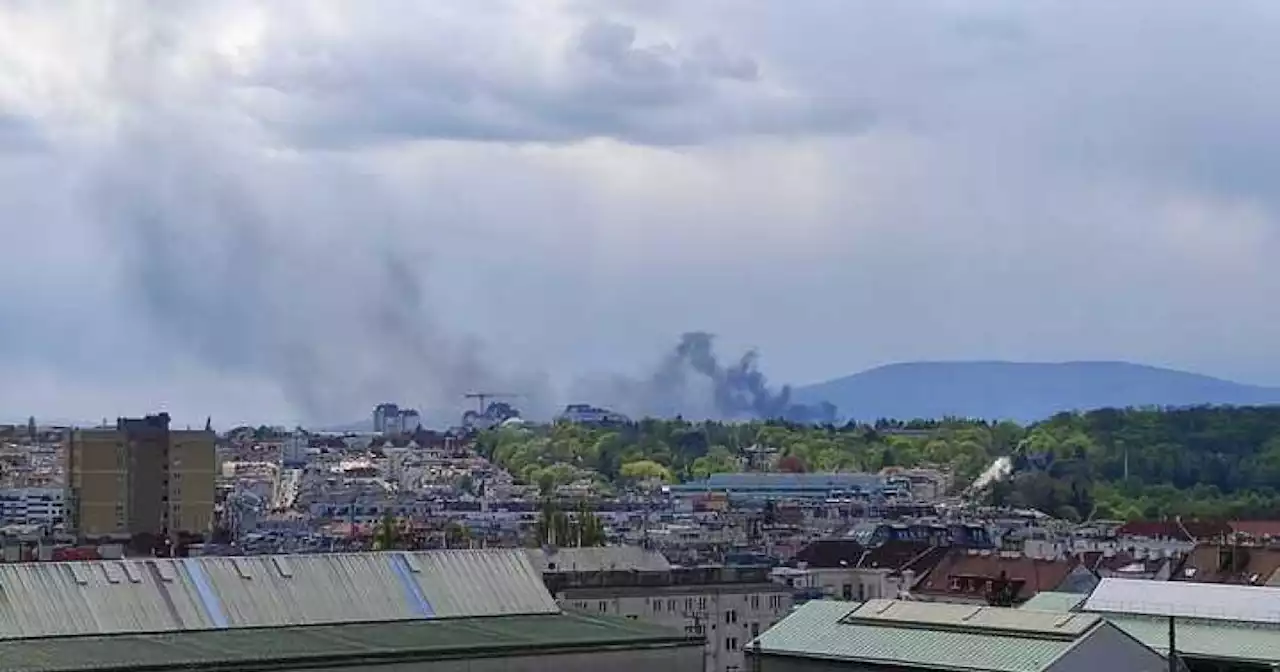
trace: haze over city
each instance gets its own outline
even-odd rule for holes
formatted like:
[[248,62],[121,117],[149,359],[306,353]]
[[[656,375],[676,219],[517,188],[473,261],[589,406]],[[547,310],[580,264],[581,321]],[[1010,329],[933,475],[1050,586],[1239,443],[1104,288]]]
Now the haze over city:
[[819,382],[889,362],[924,360],[1121,360],[1169,366],[1251,383],[1279,384],[1276,253],[1277,96],[1265,79],[1275,68],[1276,3],[1107,3],[760,1],[358,2],[293,6],[242,1],[159,3],[86,1],[0,4],[0,207],[7,244],[0,268],[0,364],[7,372],[0,408],[78,421],[165,408],[181,423],[345,421],[390,398],[425,408],[462,406],[464,391],[510,388],[554,406],[651,379],[686,331],[712,332],[725,362],[755,347],[773,384]]

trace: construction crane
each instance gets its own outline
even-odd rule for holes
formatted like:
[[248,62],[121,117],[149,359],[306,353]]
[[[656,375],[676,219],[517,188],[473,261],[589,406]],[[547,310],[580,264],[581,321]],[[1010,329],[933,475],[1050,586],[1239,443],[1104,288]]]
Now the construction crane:
[[478,412],[482,415],[487,411],[487,401],[491,399],[500,398],[516,398],[521,395],[510,393],[476,392],[464,394],[464,397],[468,399],[476,399],[478,403]]

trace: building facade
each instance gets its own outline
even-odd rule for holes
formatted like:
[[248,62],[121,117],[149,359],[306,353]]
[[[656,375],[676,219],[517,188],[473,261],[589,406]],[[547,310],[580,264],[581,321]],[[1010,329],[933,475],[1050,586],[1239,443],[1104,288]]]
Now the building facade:
[[146,534],[159,538],[179,533],[204,534],[212,521],[215,471],[215,434],[211,431],[170,431],[168,414],[162,413],[137,419],[121,418],[114,427],[71,430],[68,434],[64,456],[67,479],[67,515],[69,527],[82,537],[124,539]]
[[[704,672],[746,672],[744,650],[747,644],[785,617],[792,608],[794,590],[770,581],[768,568],[746,567],[662,567],[664,560],[657,564],[635,562],[593,568],[578,560],[577,569],[544,569],[544,578],[561,607],[579,613],[618,617],[681,632],[690,636],[704,638]],[[569,567],[563,559],[560,567]]]
[[14,488],[0,491],[0,525],[41,526],[49,529],[63,524],[65,516],[64,490],[60,488]]

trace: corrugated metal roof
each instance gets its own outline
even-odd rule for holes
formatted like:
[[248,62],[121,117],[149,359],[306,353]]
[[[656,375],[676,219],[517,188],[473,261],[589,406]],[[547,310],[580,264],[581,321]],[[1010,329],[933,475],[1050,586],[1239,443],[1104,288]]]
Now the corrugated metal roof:
[[1071,611],[1078,607],[1087,599],[1088,595],[1075,593],[1045,591],[1037,594],[1021,605],[1019,609],[1026,610],[1061,612]]
[[658,572],[671,570],[671,566],[667,558],[657,551],[636,546],[614,546],[612,547],[548,549],[528,549],[527,553],[535,568],[542,572],[575,572],[625,571],[632,570]]
[[703,647],[702,639],[624,619],[587,615],[562,614],[381,623],[291,627],[232,631],[223,630],[0,641],[0,672],[67,672],[155,666],[176,669],[180,667],[213,664],[242,665],[273,661],[311,661],[318,667],[326,661],[360,659],[417,654],[435,656],[445,652],[471,654],[502,652],[507,654],[550,647],[645,646],[658,644]]
[[0,565],[0,639],[133,632],[148,632],[520,614],[552,614],[560,611],[525,554],[517,549],[474,550],[169,559],[59,563],[28,563]]
[[926,625],[899,623],[868,624],[863,621],[846,619],[860,606],[855,603],[819,600],[807,602],[786,618],[752,642],[749,647],[762,653],[768,653],[879,664],[927,667],[933,669],[976,670],[987,672],[1041,672],[1080,641],[1061,637],[1044,637],[932,628]]
[[[1280,627],[1228,623],[1224,622],[1176,618],[1175,623],[1176,647],[1182,656],[1222,661],[1257,663],[1274,663],[1280,660]],[[1168,651],[1168,618],[1145,616],[1107,615],[1107,620],[1145,645],[1164,654]]]
[[1106,578],[1101,581],[1084,603],[1083,611],[1156,616],[1178,616],[1188,618],[1275,624],[1280,625],[1280,588],[1126,579]]
[[917,602],[878,599],[867,602],[846,617],[842,622],[848,624],[899,626],[911,625],[994,634],[1014,633],[1063,638],[1074,640],[1099,624],[1102,617],[1093,614],[1040,611],[1025,611],[999,607]]

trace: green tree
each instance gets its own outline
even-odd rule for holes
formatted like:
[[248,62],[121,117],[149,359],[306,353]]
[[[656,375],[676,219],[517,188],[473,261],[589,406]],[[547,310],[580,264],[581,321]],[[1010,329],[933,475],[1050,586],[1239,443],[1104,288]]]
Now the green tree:
[[636,481],[641,481],[651,479],[658,479],[664,482],[672,482],[672,476],[670,470],[652,460],[645,459],[624,463],[620,469],[620,477]]

